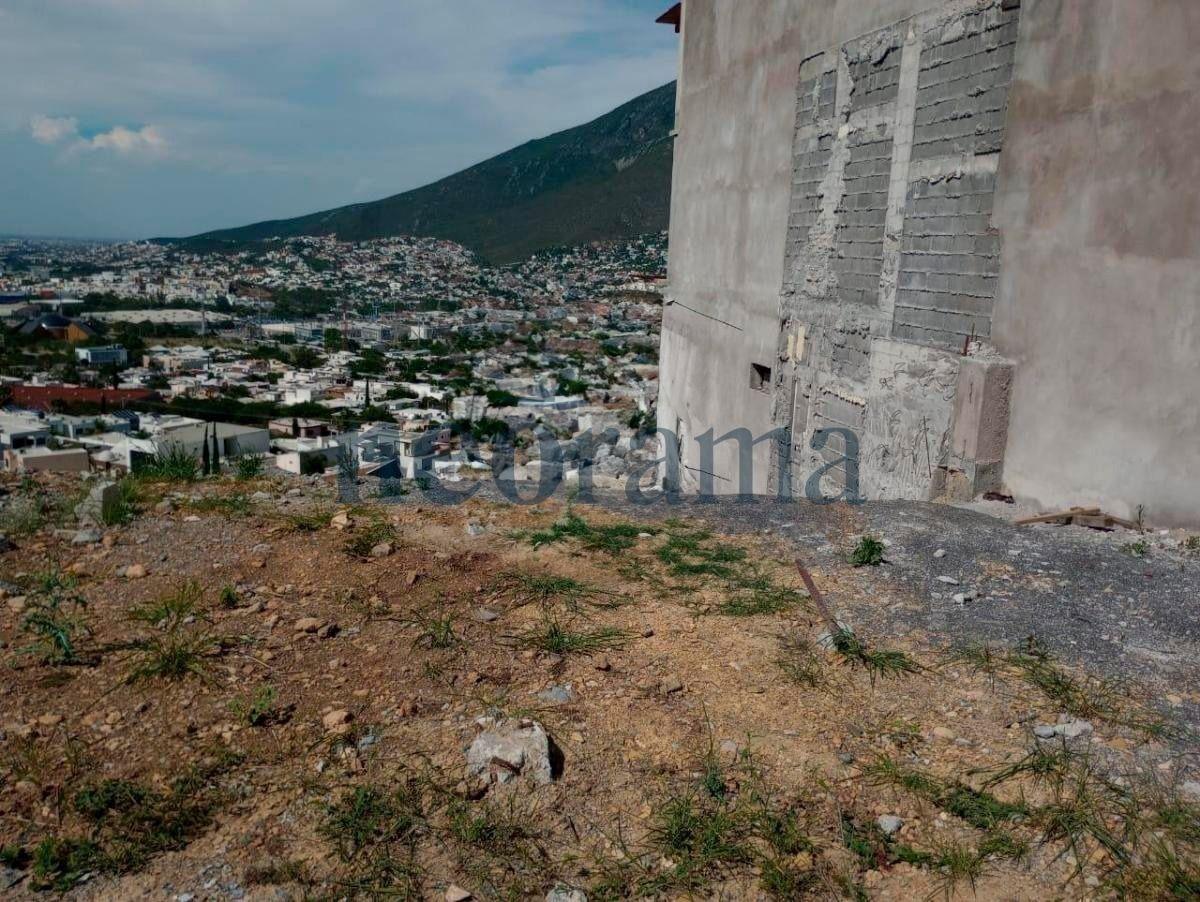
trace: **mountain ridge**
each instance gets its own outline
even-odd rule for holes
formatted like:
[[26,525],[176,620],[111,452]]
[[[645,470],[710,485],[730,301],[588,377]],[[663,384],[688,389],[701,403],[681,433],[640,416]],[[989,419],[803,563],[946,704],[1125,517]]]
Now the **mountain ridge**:
[[669,219],[675,85],[674,81],[636,98],[590,122],[525,143],[423,187],[373,201],[347,205],[297,217],[272,220],[165,241],[208,250],[239,246],[249,242],[306,235],[332,235],[351,241],[407,235],[455,240],[493,263],[513,262],[545,248],[624,238],[666,230]]

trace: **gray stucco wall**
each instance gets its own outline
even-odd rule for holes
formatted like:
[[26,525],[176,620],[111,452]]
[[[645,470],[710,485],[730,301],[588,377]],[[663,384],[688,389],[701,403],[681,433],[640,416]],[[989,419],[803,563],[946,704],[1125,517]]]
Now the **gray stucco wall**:
[[995,220],[1004,233],[1002,272],[993,322],[993,341],[1017,363],[1004,480],[1013,492],[1047,506],[1096,504],[1128,517],[1144,504],[1148,521],[1157,524],[1200,523],[1200,53],[1200,3],[1195,0],[1025,0]]
[[[664,309],[659,425],[681,434],[685,489],[697,485],[700,462],[695,437],[714,427],[718,437],[737,425],[763,435],[771,430],[771,395],[750,389],[750,363],[772,364],[778,335],[778,304],[790,194],[791,148],[800,47],[797,17],[800,2],[754,4],[762,9],[749,16],[743,4],[711,0],[691,0],[686,4],[672,203],[669,305]],[[736,447],[727,443],[716,448],[714,486],[718,493],[737,491]],[[769,457],[764,446],[756,455],[755,490],[765,491]]]

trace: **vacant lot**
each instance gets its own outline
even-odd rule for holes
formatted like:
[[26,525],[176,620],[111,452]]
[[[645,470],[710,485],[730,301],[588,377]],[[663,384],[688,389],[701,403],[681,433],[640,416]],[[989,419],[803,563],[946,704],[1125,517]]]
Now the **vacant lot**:
[[[891,549],[847,510],[806,551],[803,538],[777,531],[724,535],[693,519],[548,506],[338,506],[329,488],[258,482],[129,483],[119,512],[94,535],[77,535],[63,504],[69,483],[9,483],[5,509],[23,517],[0,561],[0,663],[6,675],[0,697],[0,886],[13,897],[65,891],[81,898],[403,898],[554,899],[693,898],[1194,898],[1200,890],[1200,786],[1190,782],[1194,742],[1179,712],[1198,701],[1185,690],[1170,698],[1064,663],[1039,636],[988,645],[880,625],[927,603],[927,589],[889,573]],[[495,722],[543,725],[553,744],[554,781],[542,785],[513,765],[492,761],[494,782],[468,774],[465,750]],[[808,555],[815,599],[794,562]]]

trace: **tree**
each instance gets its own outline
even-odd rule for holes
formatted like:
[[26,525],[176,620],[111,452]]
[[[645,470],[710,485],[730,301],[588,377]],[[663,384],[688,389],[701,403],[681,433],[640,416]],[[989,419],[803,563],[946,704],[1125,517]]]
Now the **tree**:
[[323,333],[324,347],[330,351],[338,351],[343,349],[343,336],[339,329],[332,328],[326,328]]
[[219,475],[221,470],[219,445],[217,431],[217,424],[214,422],[212,426],[212,461],[213,475]]
[[512,393],[507,391],[496,389],[487,391],[486,395],[489,406],[501,408],[506,407],[516,407],[519,403],[519,397]]
[[201,462],[202,474],[205,478],[210,475],[210,453],[208,441],[208,425],[206,422],[204,436],[202,440],[202,457]]
[[300,369],[314,369],[324,363],[324,358],[314,350],[306,346],[297,346],[291,353],[291,361],[294,366]]
[[297,417],[293,417],[291,429],[293,438],[300,438],[300,428],[299,421]]

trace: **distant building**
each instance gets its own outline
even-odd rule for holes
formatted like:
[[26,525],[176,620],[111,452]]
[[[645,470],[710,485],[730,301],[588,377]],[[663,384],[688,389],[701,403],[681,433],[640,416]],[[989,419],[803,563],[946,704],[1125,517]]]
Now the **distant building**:
[[46,313],[25,322],[18,330],[23,336],[46,338],[73,343],[78,343],[94,340],[98,336],[94,329],[81,321],[68,318],[56,313]]
[[127,406],[130,402],[160,400],[160,394],[148,389],[101,389],[62,385],[22,385],[11,386],[12,403],[17,406],[34,410],[48,411],[57,406],[65,404],[92,404],[113,409]]
[[281,417],[270,421],[268,429],[272,435],[304,439],[318,438],[330,435],[331,429],[328,423],[320,420],[304,418]]
[[111,346],[79,348],[75,351],[77,360],[93,366],[124,365],[128,362],[128,354],[125,348],[118,345]]

